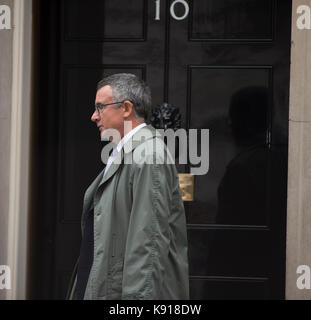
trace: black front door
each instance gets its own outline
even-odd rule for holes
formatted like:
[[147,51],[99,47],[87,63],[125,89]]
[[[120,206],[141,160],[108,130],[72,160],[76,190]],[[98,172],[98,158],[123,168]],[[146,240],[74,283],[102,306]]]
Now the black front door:
[[[209,156],[209,170],[207,174],[195,177],[194,201],[185,203],[188,227],[191,299],[261,299],[284,298],[287,164],[288,109],[291,1],[279,0],[157,0],[81,0],[51,1],[43,0],[37,2],[36,10],[40,19],[40,77],[38,81],[38,102],[34,112],[33,210],[30,261],[30,298],[64,298],[71,272],[78,255],[80,242],[80,220],[84,191],[103,167],[100,158],[101,146],[97,130],[90,120],[94,105],[96,83],[105,75],[120,72],[133,72],[148,82],[153,93],[153,106],[167,101],[179,107],[182,117],[182,127],[186,129],[210,129]],[[189,172],[189,165],[178,166],[180,173]]]

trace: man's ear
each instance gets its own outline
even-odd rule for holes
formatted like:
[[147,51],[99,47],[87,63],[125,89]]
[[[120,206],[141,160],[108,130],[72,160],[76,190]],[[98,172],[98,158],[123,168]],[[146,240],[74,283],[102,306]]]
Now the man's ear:
[[123,104],[124,116],[124,117],[128,117],[127,118],[131,116],[132,114],[133,116],[134,110],[133,104],[130,101],[126,100],[125,100]]

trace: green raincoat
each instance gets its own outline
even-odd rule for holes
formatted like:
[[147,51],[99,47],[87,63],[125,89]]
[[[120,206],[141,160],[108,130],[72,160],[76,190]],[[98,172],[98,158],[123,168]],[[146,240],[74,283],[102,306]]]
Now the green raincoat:
[[[85,292],[84,299],[100,300],[113,299],[189,299],[189,291],[187,237],[185,215],[178,179],[178,175],[174,164],[160,164],[166,156],[170,157],[161,137],[152,126],[147,126],[138,131],[124,146],[118,156],[118,161],[114,161],[103,179],[104,169],[85,192],[82,220],[82,236],[87,212],[88,213],[93,201],[94,209],[94,259]],[[74,294],[76,282],[75,274],[69,289],[69,299],[74,299]],[[127,164],[131,157],[133,164]],[[142,140],[141,135],[148,136]]]

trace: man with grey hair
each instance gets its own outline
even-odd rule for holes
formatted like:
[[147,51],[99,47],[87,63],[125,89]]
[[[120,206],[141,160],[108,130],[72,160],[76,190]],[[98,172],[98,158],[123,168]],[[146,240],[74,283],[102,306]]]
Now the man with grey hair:
[[[151,107],[151,96],[149,87],[132,74],[116,74],[105,78],[98,83],[94,112],[91,119],[98,127],[102,140],[113,140],[116,144],[105,167],[87,190],[85,194],[82,218],[82,242],[77,268],[70,286],[68,299],[189,299],[187,240],[185,214],[175,165],[162,161],[169,154],[161,137],[152,126],[147,126],[145,122]],[[140,161],[126,164],[124,158],[140,152]],[[164,146],[164,153],[157,150],[158,145]]]

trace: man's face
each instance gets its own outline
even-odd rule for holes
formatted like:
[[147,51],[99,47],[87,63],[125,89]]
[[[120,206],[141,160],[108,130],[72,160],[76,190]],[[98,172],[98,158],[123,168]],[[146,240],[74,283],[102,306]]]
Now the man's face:
[[[105,107],[101,110],[99,116],[96,109],[91,118],[92,121],[95,122],[100,131],[102,139],[105,140],[105,130],[110,129],[115,129],[119,131],[122,138],[123,136],[124,117],[123,116],[124,112],[123,108],[114,108],[119,106],[117,105],[110,105]],[[113,92],[111,86],[105,86],[100,89],[97,92],[95,101],[95,105],[99,103],[106,104],[113,103],[113,98],[112,100]]]

